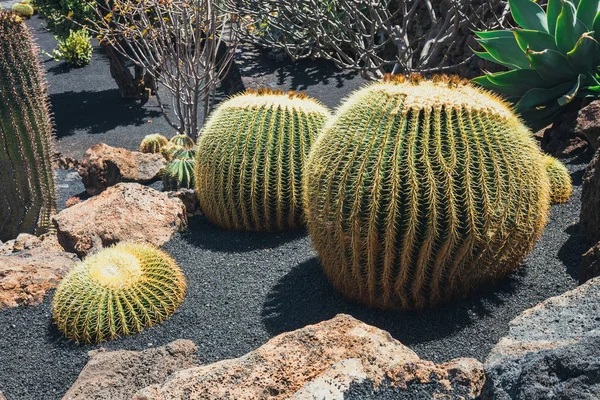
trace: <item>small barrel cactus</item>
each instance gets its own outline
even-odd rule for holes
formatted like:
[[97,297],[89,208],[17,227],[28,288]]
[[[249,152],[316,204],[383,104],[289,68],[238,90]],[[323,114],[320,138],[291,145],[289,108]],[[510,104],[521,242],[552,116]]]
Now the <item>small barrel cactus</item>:
[[194,186],[194,170],[196,153],[192,150],[182,150],[174,153],[173,160],[168,165],[163,177],[163,190],[178,190],[182,188],[192,189]]
[[184,134],[180,134],[175,136],[170,139],[170,143],[171,143],[175,145],[183,147],[186,150],[190,150],[194,148],[195,146],[195,142],[188,136]]
[[565,165],[557,159],[548,155],[544,155],[544,164],[549,178],[551,191],[550,192],[550,200],[555,204],[567,202],[572,194],[572,180],[569,172]]
[[348,297],[378,308],[408,310],[429,307],[464,295],[484,282],[492,282],[515,270],[541,233],[546,222],[549,206],[549,183],[540,152],[528,130],[503,101],[459,78],[440,76],[428,81],[416,76],[409,78],[388,76],[383,82],[370,85],[352,94],[338,110],[314,145],[305,170],[304,191],[308,230],[326,273],[336,288]]
[[120,243],[112,247],[104,249],[76,265],[63,279],[58,286],[53,299],[52,307],[53,319],[59,329],[67,337],[77,342],[94,343],[136,333],[147,327],[163,321],[178,308],[185,296],[186,282],[184,275],[173,259],[167,254],[147,244],[127,243]]
[[195,175],[197,192],[202,210],[210,221],[226,229],[256,231],[278,231],[300,226],[303,222],[301,183],[303,168],[311,146],[329,116],[329,112],[326,107],[302,94],[261,89],[236,96],[223,103],[215,110],[203,129],[198,144]]
[[181,146],[169,142],[169,143],[160,150],[160,152],[163,156],[169,162],[173,160],[174,156],[177,152],[184,151],[185,149]]
[[162,135],[158,134],[151,134],[145,136],[140,145],[140,152],[145,153],[160,153],[163,148],[169,144],[167,138]]
[[33,7],[29,4],[21,3],[17,3],[12,6],[12,11],[19,16],[25,19],[29,19],[30,18],[34,15],[34,11]]

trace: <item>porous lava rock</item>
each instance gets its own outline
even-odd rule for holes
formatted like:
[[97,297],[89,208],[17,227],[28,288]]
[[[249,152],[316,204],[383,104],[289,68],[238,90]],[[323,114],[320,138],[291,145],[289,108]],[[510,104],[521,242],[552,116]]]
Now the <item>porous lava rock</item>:
[[592,102],[583,108],[578,112],[574,133],[579,136],[585,137],[594,151],[597,151],[600,147],[600,101],[596,101]]
[[588,241],[592,244],[597,243],[600,239],[600,150],[598,150],[585,171],[582,184],[582,195],[581,199],[582,203],[580,214],[580,228]]
[[188,223],[185,207],[181,200],[171,197],[166,193],[135,183],[120,183],[108,189],[99,195],[65,209],[52,218],[56,229],[59,242],[65,250],[75,252],[81,257],[105,247],[123,241],[140,241],[160,246],[169,241],[175,233],[186,229]]
[[583,255],[583,256],[579,273],[579,283],[582,284],[592,278],[600,276],[600,242],[599,242]]

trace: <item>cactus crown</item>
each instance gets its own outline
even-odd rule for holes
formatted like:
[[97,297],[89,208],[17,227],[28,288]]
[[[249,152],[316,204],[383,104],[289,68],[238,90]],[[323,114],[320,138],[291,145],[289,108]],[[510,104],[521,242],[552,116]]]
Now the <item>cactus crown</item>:
[[140,331],[145,327],[153,325],[164,320],[178,308],[184,297],[186,284],[183,274],[172,258],[165,253],[147,244],[121,243],[88,257],[82,262],[76,265],[59,284],[55,293],[52,306],[53,318],[59,329],[69,338],[77,342],[89,343],[113,339],[122,335],[129,335]]
[[217,108],[204,126],[199,142],[195,170],[196,187],[202,210],[209,220],[225,228],[237,230],[272,231],[294,228],[302,224],[302,205],[301,184],[303,167],[311,146],[329,115],[329,111],[317,101],[298,93],[286,93],[265,88],[232,97]]
[[551,191],[550,192],[550,197],[553,204],[564,203],[568,201],[572,193],[572,180],[569,172],[565,165],[557,159],[548,155],[544,155],[544,164],[549,178]]
[[457,78],[441,77],[429,80],[414,76],[409,78],[389,77],[383,82],[372,84],[350,95],[335,113],[314,145],[304,172],[304,191],[308,230],[326,272],[336,288],[349,297],[380,308],[420,309],[459,297],[483,282],[496,280],[516,269],[541,232],[546,221],[549,204],[549,182],[541,160],[542,156],[530,132],[511,111],[510,107],[496,97]]
[[184,134],[180,134],[175,136],[170,139],[170,143],[174,144],[175,145],[180,146],[187,150],[193,149],[195,147],[195,143],[193,139],[192,139],[188,136]]

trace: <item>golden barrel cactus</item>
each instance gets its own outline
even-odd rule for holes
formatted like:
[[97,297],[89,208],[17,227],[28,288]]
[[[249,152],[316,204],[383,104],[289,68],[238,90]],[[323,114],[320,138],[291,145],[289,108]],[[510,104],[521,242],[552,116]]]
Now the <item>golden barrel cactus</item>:
[[329,116],[328,108],[300,93],[284,92],[263,89],[258,91],[250,91],[227,100],[216,109],[203,129],[198,144],[195,172],[196,188],[202,210],[210,221],[226,229],[254,231],[278,231],[297,227],[303,224],[302,199],[302,174],[304,165],[312,144]]
[[552,204],[564,203],[568,201],[572,193],[572,180],[569,172],[565,165],[557,159],[548,155],[544,155],[544,164],[549,177],[551,190],[550,191],[550,196]]
[[160,134],[151,134],[145,136],[140,145],[140,152],[145,153],[160,153],[163,148],[167,146],[169,142],[167,138]]
[[304,191],[308,230],[326,273],[336,288],[348,297],[378,308],[411,310],[429,307],[464,295],[484,282],[492,282],[515,270],[541,233],[546,222],[549,205],[549,183],[540,152],[529,131],[507,105],[496,97],[458,78],[439,76],[430,81],[414,76],[409,79],[388,76],[383,82],[372,84],[352,94],[337,111],[313,146],[304,174]]
[[112,247],[104,249],[80,262],[65,276],[56,289],[52,305],[53,320],[66,337],[77,342],[94,343],[136,333],[147,327],[166,320],[179,306],[185,297],[186,283],[184,275],[173,259],[166,253],[148,244],[120,243]]
[[194,140],[185,134],[179,134],[181,135],[176,135],[168,141],[174,145],[179,146],[186,150],[190,150],[194,148],[195,144]]

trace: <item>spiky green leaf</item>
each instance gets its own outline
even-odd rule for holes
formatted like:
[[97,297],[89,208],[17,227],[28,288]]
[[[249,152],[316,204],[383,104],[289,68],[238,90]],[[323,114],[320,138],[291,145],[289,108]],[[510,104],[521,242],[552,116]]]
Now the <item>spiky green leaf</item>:
[[478,43],[496,60],[500,63],[510,65],[514,68],[529,68],[529,62],[525,54],[520,48],[514,36],[511,37],[506,37],[491,39],[478,39]]
[[473,79],[472,81],[487,89],[491,90],[498,93],[504,94],[508,96],[517,98],[521,96],[526,92],[526,88],[521,87],[517,86],[504,86],[493,83],[488,77],[492,74],[488,74]]
[[582,81],[585,77],[582,73],[578,77],[576,82],[568,93],[565,94],[558,99],[558,102],[560,106],[564,106],[568,104],[576,97],[577,97]]
[[541,51],[548,49],[556,50],[555,38],[551,35],[547,33],[538,31],[521,29],[516,29],[513,33],[522,51],[525,52],[529,49],[536,51]]
[[569,1],[563,1],[562,8],[557,20],[556,34],[555,36],[557,48],[561,53],[565,54],[572,50],[581,36],[585,32],[585,28],[582,22],[576,19],[576,10],[573,4]]
[[595,17],[594,20],[593,24],[594,38],[599,41],[600,41],[600,12],[598,12]]
[[496,85],[503,86],[515,86],[524,91],[528,90],[528,88],[539,87],[547,88],[552,86],[553,82],[546,81],[540,76],[536,70],[532,69],[521,69],[517,70],[513,70],[505,72],[500,72],[487,75],[489,81]]
[[577,12],[576,16],[586,27],[588,31],[593,29],[594,18],[596,14],[600,12],[600,1],[596,0],[581,0],[577,8]]
[[547,15],[547,22],[550,35],[551,34],[554,36],[556,32],[557,19],[562,9],[562,0],[549,0],[546,11]]
[[509,0],[512,15],[514,19],[522,28],[540,31],[548,33],[548,26],[545,13],[541,6],[531,0]]
[[526,110],[540,106],[547,105],[552,102],[557,100],[560,97],[569,91],[573,87],[572,83],[566,83],[550,88],[534,88],[528,91],[517,103],[515,107],[517,111],[522,112]]
[[483,39],[509,38],[513,36],[512,31],[508,30],[492,30],[490,31],[481,31],[473,32],[478,38]]
[[593,70],[596,65],[598,58],[598,53],[600,49],[600,45],[592,35],[591,32],[586,32],[578,41],[574,48],[567,55],[568,60],[575,69],[582,72]]
[[570,79],[576,76],[577,74],[572,68],[566,56],[554,50],[545,50],[541,52],[527,51],[527,57],[531,63],[531,67],[537,70],[542,78],[548,81],[556,81],[556,83]]
[[472,50],[474,54],[483,59],[494,63],[502,65],[510,69],[516,68],[515,67],[515,66],[511,64],[505,63],[500,62],[493,57],[492,55],[485,51],[481,52],[476,51]]

